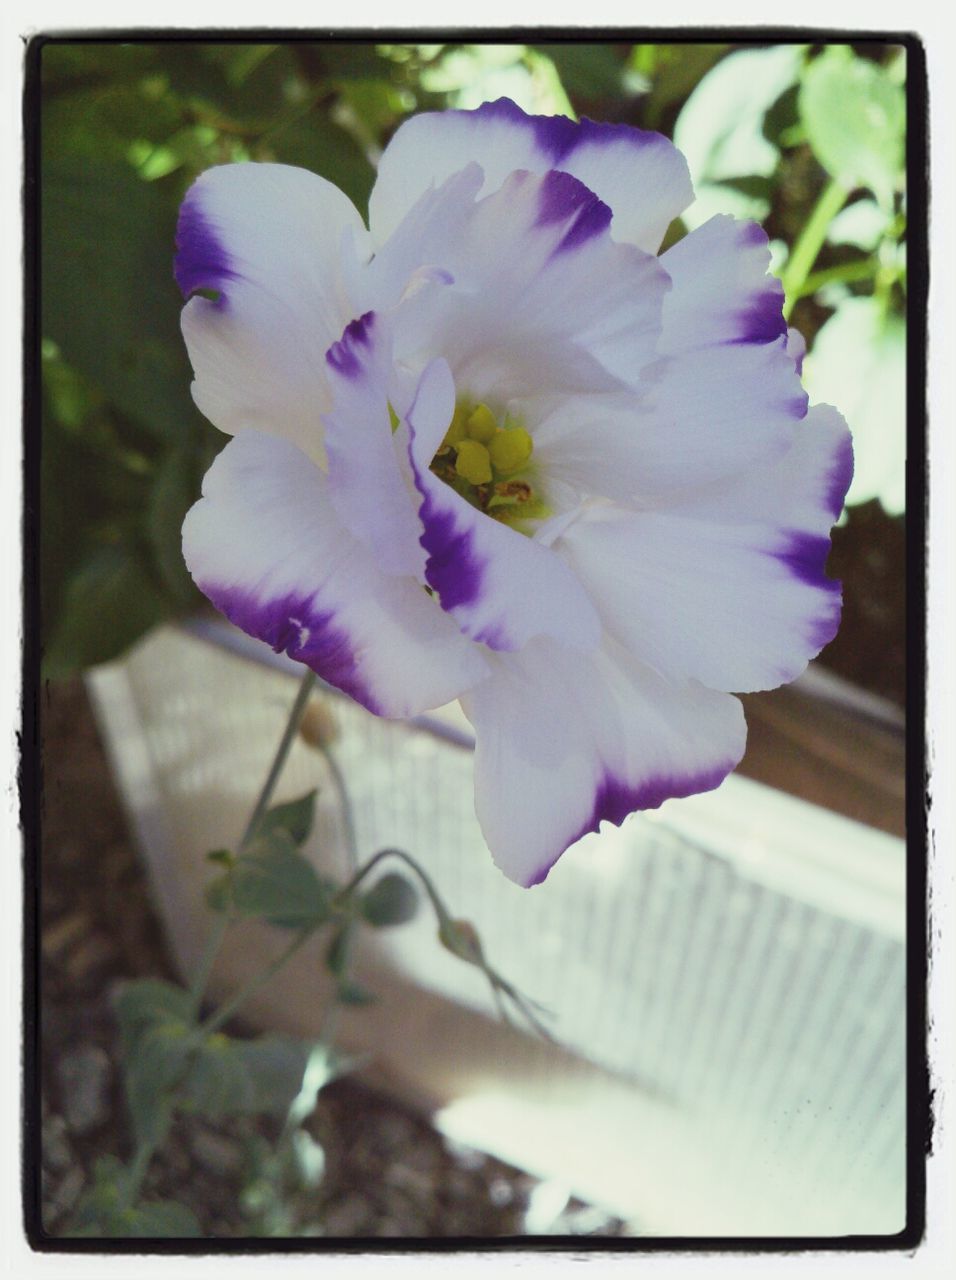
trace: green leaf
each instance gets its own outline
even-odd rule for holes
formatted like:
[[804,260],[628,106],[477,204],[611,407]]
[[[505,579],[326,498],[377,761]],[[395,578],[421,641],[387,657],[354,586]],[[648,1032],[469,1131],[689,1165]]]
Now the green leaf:
[[83,668],[113,659],[146,632],[174,612],[171,603],[155,585],[142,556],[133,545],[120,544],[97,547],[91,550],[67,583],[44,656],[44,674],[50,678],[67,676]]
[[192,1021],[192,1002],[190,994],[185,988],[161,980],[143,979],[123,983],[114,999],[113,1006],[120,1028],[125,1053],[129,1053],[146,1030],[163,1024],[190,1025]]
[[291,836],[280,827],[259,840],[237,861],[232,880],[233,903],[240,915],[265,917],[269,922],[285,928],[298,929],[324,922],[330,915],[331,895],[312,866],[297,849]]
[[115,1234],[139,1238],[196,1238],[202,1235],[198,1221],[190,1209],[176,1201],[152,1201],[135,1207],[125,1215],[125,1229]]
[[297,118],[268,136],[269,151],[281,162],[306,168],[332,182],[348,195],[359,210],[364,213],[375,177],[375,171],[359,145],[343,128],[331,121],[326,113],[317,108]]
[[190,451],[177,449],[169,452],[161,461],[154,477],[147,512],[147,527],[157,567],[172,597],[184,607],[199,601],[200,595],[186,568],[182,552],[182,526],[187,512],[200,496],[200,482]]
[[125,1086],[127,1102],[137,1140],[162,1142],[171,1121],[174,1107],[169,1092],[183,1074],[188,1059],[187,1037],[194,1024],[191,996],[185,989],[159,980],[148,979],[125,983],[114,1000],[114,1009],[119,1025],[124,1051]]
[[313,1190],[320,1184],[325,1170],[326,1162],[324,1150],[306,1130],[300,1128],[295,1130],[292,1136],[292,1147],[298,1183],[303,1190]]
[[685,99],[730,46],[725,43],[658,45],[634,45],[628,63],[632,72],[650,79],[652,83],[651,92],[643,99],[644,123],[648,128],[657,128],[662,116],[673,104]]
[[336,999],[343,1004],[358,1007],[367,1006],[378,1002],[378,996],[354,981],[344,980],[339,983],[336,992]]
[[878,64],[855,55],[848,45],[830,45],[808,66],[802,81],[798,102],[800,116],[813,152],[826,171],[849,190],[862,186],[870,187],[884,205],[890,205],[895,188],[901,184],[904,159],[905,93]]
[[310,1054],[310,1046],[289,1036],[269,1035],[252,1041],[241,1042],[241,1050],[247,1073],[252,1085],[252,1109],[257,1112],[271,1114],[284,1119],[301,1089],[304,1075]]
[[723,58],[705,75],[686,101],[675,124],[674,142],[687,158],[696,191],[696,201],[682,216],[691,231],[717,213],[730,213],[740,217],[764,217],[767,211],[766,199],[713,186],[721,180],[772,176],[779,160],[779,149],[763,135],[765,116],[781,96],[796,82],[805,46],[793,45],[739,50]]
[[854,478],[847,498],[848,506],[878,497],[887,513],[898,514],[905,509],[906,411],[906,335],[904,319],[890,311],[888,315],[875,297],[846,297],[817,334],[804,365],[803,381],[812,402],[838,405],[854,437]]
[[145,1030],[138,1039],[125,1064],[126,1098],[137,1142],[160,1145],[167,1135],[174,1111],[173,1091],[179,1084],[185,1072],[190,1051],[186,1027],[180,1023],[164,1023]]
[[408,878],[397,872],[389,872],[382,876],[373,887],[361,900],[361,912],[367,922],[376,927],[392,926],[405,923],[413,919],[418,909],[419,901],[417,890]]
[[208,884],[204,895],[206,905],[212,912],[226,912],[232,907],[232,877],[231,872],[217,877]]
[[256,1090],[248,1067],[243,1044],[220,1034],[214,1034],[200,1048],[184,1082],[184,1096],[191,1108],[200,1114],[214,1119],[230,1115],[247,1114],[255,1110]]
[[41,213],[41,322],[43,333],[58,344],[66,361],[98,387],[112,403],[154,435],[181,438],[184,432],[199,430],[199,416],[189,394],[190,371],[178,330],[180,302],[172,277],[177,201],[161,182],[145,183],[126,162],[72,152],[62,134],[44,128],[43,193]]
[[[109,1239],[115,1238],[195,1238],[201,1234],[198,1222],[191,1210],[174,1201],[153,1201],[126,1208],[122,1207],[118,1186],[109,1187],[100,1179],[83,1197],[74,1214],[73,1225],[67,1234],[72,1237]],[[125,1183],[128,1171],[120,1165],[118,1176],[120,1182]]]
[[256,835],[266,838],[278,831],[284,831],[299,847],[305,842],[312,830],[317,789],[313,788],[310,792],[295,800],[273,806],[263,816],[256,829]]
[[599,99],[615,98],[620,95],[624,66],[622,51],[619,47],[605,43],[584,42],[538,44],[533,47],[549,58],[556,68],[563,86],[572,97]]
[[875,249],[889,229],[889,219],[886,212],[872,199],[864,198],[847,205],[831,222],[827,231],[827,240],[832,244],[847,244],[868,252]]

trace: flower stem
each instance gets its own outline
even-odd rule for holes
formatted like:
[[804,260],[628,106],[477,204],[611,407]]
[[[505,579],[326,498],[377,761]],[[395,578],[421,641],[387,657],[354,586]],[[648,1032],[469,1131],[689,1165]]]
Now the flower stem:
[[378,852],[361,868],[353,875],[351,879],[336,897],[337,902],[344,905],[352,895],[358,886],[379,862],[388,857],[395,857],[406,863],[415,873],[427,893],[440,924],[451,923],[451,918],[428,875],[416,860],[402,850],[391,848],[387,848]]
[[[247,847],[269,804],[302,718],[316,680],[315,674],[307,669],[301,681],[286,724],[266,778],[239,844],[240,853]],[[231,922],[230,916],[223,912],[216,921],[190,985],[191,1008],[195,1017],[198,1013],[211,972]]]
[[202,1023],[193,1034],[198,1043],[213,1033],[233,1016],[247,1000],[251,996],[280,971],[291,958],[313,935],[320,926],[316,924],[311,924],[294,937],[289,945],[264,969],[258,973],[251,979]]
[[860,261],[846,263],[811,273],[800,288],[794,301],[813,294],[828,284],[839,283],[852,283],[876,277],[881,269],[879,262],[872,257]]
[[785,294],[784,317],[788,319],[795,303],[801,295],[803,288],[826,238],[826,234],[833,219],[842,208],[848,195],[846,188],[837,179],[832,179],[820,195],[784,269],[782,278]]
[[354,872],[358,867],[358,851],[352,807],[344,777],[331,747],[324,743],[319,748],[324,758],[341,805],[345,830],[347,853],[350,870]]
[[247,846],[268,806],[277,782],[298,729],[316,680],[315,673],[307,669],[302,679],[285,728],[267,776],[240,843],[240,852]]

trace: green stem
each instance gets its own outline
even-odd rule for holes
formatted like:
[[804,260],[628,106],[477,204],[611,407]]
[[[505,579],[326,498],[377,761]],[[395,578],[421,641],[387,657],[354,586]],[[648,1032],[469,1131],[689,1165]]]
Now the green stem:
[[329,746],[323,743],[320,747],[338,796],[342,811],[346,838],[347,852],[350,870],[355,871],[358,867],[358,851],[352,807],[344,777],[332,750]]
[[213,966],[218,955],[232,919],[228,913],[221,911],[208,938],[201,958],[190,983],[190,1011],[193,1018],[197,1017]]
[[785,266],[782,277],[785,294],[784,317],[788,318],[803,288],[826,238],[826,234],[833,219],[843,206],[848,194],[844,186],[834,178],[824,189],[812,211]]
[[298,729],[316,680],[315,674],[310,670],[306,670],[301,682],[286,725],[271,766],[239,846],[240,853],[247,846],[268,806],[277,782]]
[[379,862],[388,857],[395,857],[406,863],[416,874],[426,891],[440,924],[451,925],[453,921],[441,900],[428,875],[416,860],[402,850],[387,847],[373,856],[365,866],[358,870],[336,897],[336,902],[342,905],[346,903],[361,882]]
[[141,1143],[137,1148],[124,1185],[122,1195],[122,1208],[127,1209],[134,1207],[144,1179],[156,1149],[157,1144],[152,1139]]
[[258,973],[212,1014],[192,1034],[197,1044],[217,1030],[232,1017],[249,998],[279,972],[297,951],[311,938],[318,928],[320,924],[312,924],[300,932],[284,950],[263,970]]
[[[240,853],[249,844],[269,804],[296,735],[316,680],[315,674],[307,669],[302,679],[270,768],[239,845]],[[263,971],[255,977],[190,1034],[188,1048],[196,1049],[240,1008],[247,998],[274,976],[314,932],[317,926],[310,926],[297,936],[287,948]],[[192,1016],[197,1017],[213,966],[231,921],[228,914],[222,913],[210,935],[190,986]],[[137,1146],[127,1181],[124,1201],[127,1207],[134,1204],[156,1148],[155,1142],[147,1141]]]
[[848,263],[814,272],[807,277],[794,300],[813,294],[830,283],[852,283],[873,278],[881,269],[879,263],[873,256],[862,261]]
[[[302,719],[316,680],[315,674],[307,669],[304,674],[268,773],[238,847],[240,853],[247,847],[268,806]],[[230,916],[224,912],[219,917],[207,941],[204,951],[190,985],[191,1008],[193,1016],[197,1016],[215,962],[231,922]]]

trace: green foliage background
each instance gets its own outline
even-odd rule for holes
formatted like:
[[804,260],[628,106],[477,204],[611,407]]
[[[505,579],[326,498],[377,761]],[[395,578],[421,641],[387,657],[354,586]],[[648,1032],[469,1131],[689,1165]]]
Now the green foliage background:
[[202,604],[180,558],[180,524],[224,438],[202,418],[189,397],[191,374],[177,324],[182,303],[171,276],[177,208],[189,184],[202,169],[224,161],[273,160],[308,167],[341,187],[364,213],[374,178],[374,163],[395,128],[413,111],[468,105],[507,94],[529,109],[626,122],[672,135],[690,159],[701,205],[668,232],[670,242],[717,210],[760,218],[770,234],[795,324],[817,345],[808,362],[811,398],[837,402],[855,430],[858,465],[857,501],[878,498],[898,512],[902,490],[905,249],[903,171],[905,51],[889,45],[850,46],[587,43],[523,45],[381,45],[343,41],[278,44],[152,41],[46,41],[40,48],[40,246],[42,406],[40,588],[45,675],[63,676],[115,656],[153,625]]

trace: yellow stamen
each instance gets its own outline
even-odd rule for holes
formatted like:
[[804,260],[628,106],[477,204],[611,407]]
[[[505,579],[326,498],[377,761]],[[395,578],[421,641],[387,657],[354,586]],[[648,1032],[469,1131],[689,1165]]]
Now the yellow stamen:
[[532,437],[523,427],[517,426],[508,428],[496,434],[489,444],[488,448],[493,466],[499,472],[506,474],[516,471],[527,463],[531,456],[533,448]]
[[490,482],[492,478],[491,458],[488,451],[482,443],[466,438],[459,443],[455,469],[459,476],[476,486]]
[[494,415],[487,405],[479,403],[467,418],[467,434],[470,439],[486,446],[495,435],[497,428],[497,423]]
[[440,450],[446,449],[450,447],[455,448],[466,438],[468,413],[460,406],[455,409],[452,420],[443,439]]

